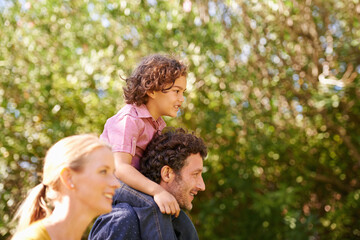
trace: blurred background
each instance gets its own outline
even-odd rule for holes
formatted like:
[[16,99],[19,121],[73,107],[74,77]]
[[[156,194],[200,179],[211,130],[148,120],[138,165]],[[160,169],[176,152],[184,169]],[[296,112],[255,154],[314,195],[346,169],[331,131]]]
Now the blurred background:
[[178,117],[174,119],[166,118],[167,125],[187,128],[203,138],[210,151],[205,163],[206,191],[198,194],[190,215],[198,231],[200,239],[328,239],[360,239],[360,76],[360,0],[200,0],[163,1],[157,0],[62,0],[0,0],[0,232],[1,240],[11,236],[14,226],[10,221],[17,207],[29,189],[41,180],[42,161],[47,149],[60,138],[79,133],[101,133],[106,120],[124,105],[122,88],[125,82],[118,76],[127,77],[142,57],[155,53],[174,54],[189,66],[186,101]]

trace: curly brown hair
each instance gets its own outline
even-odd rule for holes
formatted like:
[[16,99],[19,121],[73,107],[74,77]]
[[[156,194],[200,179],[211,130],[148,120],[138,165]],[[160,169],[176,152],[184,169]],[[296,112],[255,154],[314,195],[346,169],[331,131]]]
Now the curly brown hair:
[[[130,77],[126,78],[126,86],[123,88],[125,100],[127,104],[131,104],[135,103],[136,105],[147,104],[148,98],[147,91],[165,91],[171,88],[177,78],[187,75],[187,66],[170,56],[166,56],[158,54],[154,54],[144,58],[133,72]],[[165,85],[169,85],[167,84],[172,84],[169,88],[165,89]]]
[[184,166],[188,157],[192,154],[200,153],[201,157],[204,158],[207,156],[207,149],[202,139],[197,137],[193,133],[189,133],[181,128],[176,129],[167,127],[160,133],[155,134],[155,135],[147,147],[140,162],[140,172],[145,176],[156,183],[160,183],[161,179],[161,168],[166,165],[173,169],[176,174],[179,174],[181,170]]

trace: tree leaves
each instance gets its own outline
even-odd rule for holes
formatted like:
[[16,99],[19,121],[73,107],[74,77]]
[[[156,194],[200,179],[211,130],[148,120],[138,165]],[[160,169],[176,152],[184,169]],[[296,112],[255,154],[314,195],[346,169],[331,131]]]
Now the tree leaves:
[[185,9],[180,1],[30,1],[4,1],[0,7],[0,125],[0,179],[1,211],[0,232],[5,238],[11,235],[12,226],[9,222],[16,207],[29,188],[41,180],[42,160],[48,148],[62,137],[78,133],[93,132],[100,134],[106,119],[123,106],[122,88],[124,81],[119,78],[128,76],[142,57],[155,52],[175,54],[189,65],[188,92],[180,117],[174,119],[166,118],[168,125],[185,127],[199,134],[208,145],[209,155],[205,162],[206,191],[197,196],[191,214],[201,239],[303,239],[308,238],[353,239],[359,236],[358,202],[360,154],[359,123],[359,44],[360,34],[358,16],[360,6],[357,1],[196,1]]

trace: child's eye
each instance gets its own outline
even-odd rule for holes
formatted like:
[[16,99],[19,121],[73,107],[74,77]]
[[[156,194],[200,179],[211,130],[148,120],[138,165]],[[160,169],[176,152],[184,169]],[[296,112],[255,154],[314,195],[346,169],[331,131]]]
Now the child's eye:
[[107,170],[105,168],[104,170],[100,170],[100,174],[102,174],[106,175],[107,174]]

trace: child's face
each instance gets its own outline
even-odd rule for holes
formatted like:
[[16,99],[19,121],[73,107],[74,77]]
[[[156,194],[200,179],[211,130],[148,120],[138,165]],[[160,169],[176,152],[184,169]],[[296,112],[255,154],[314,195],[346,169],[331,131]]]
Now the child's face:
[[[175,80],[174,85],[168,90],[164,92],[160,91],[155,91],[152,95],[149,100],[154,107],[151,112],[152,116],[156,119],[161,116],[165,116],[176,117],[178,111],[184,100],[184,92],[186,88],[187,81],[185,76],[181,76]],[[171,86],[170,84],[164,87],[164,90]]]

